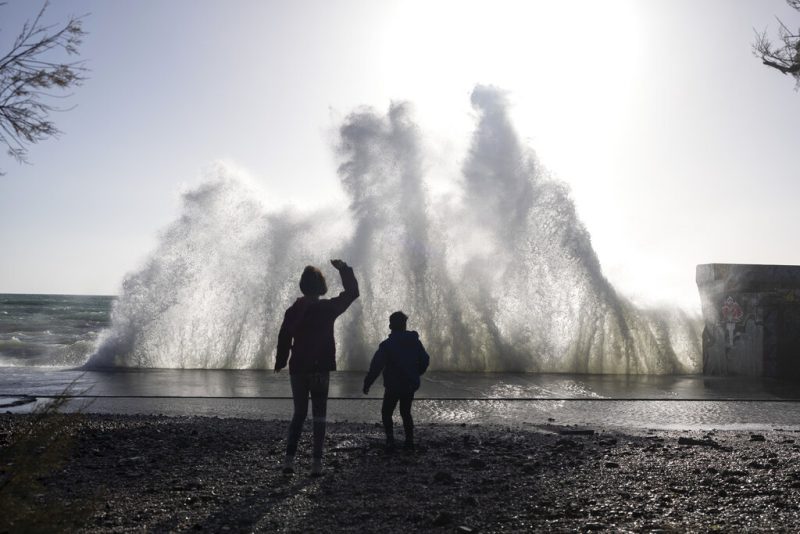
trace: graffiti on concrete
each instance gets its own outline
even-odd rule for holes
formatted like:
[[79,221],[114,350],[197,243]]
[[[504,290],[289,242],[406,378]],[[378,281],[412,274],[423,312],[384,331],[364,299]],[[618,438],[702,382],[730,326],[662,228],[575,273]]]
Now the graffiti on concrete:
[[721,313],[726,331],[726,347],[732,347],[734,343],[734,336],[737,324],[741,322],[744,313],[740,305],[730,296],[728,296],[725,301],[724,305],[722,306]]
[[712,375],[736,375],[763,376],[800,380],[800,266],[729,264],[705,264],[697,266],[696,278],[700,295],[705,327],[703,334],[703,372]]

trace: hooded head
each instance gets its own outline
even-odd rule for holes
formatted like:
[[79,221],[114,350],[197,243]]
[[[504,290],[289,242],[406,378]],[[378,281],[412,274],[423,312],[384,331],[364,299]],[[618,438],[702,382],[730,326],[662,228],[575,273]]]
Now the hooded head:
[[401,311],[396,311],[390,315],[389,320],[389,327],[392,332],[397,332],[406,331],[407,321],[408,317]]
[[301,276],[299,284],[300,289],[304,296],[317,297],[323,295],[327,292],[327,286],[324,276],[318,268],[311,266],[306,266]]

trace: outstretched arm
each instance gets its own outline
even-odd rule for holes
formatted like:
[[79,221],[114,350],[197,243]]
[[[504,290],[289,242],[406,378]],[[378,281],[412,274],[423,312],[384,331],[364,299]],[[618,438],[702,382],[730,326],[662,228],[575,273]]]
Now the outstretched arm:
[[337,316],[344,312],[348,308],[352,302],[358,298],[359,294],[358,284],[352,268],[343,261],[339,259],[335,259],[330,262],[339,272],[344,290],[336,297],[329,300]]
[[364,394],[368,394],[370,388],[382,371],[386,363],[386,356],[384,351],[379,347],[372,359],[369,370],[365,378],[363,389]]

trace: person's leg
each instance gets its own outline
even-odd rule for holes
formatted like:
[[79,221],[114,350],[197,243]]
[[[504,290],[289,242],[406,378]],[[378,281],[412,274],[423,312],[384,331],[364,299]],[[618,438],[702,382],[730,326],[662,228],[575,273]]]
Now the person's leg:
[[309,383],[308,375],[304,374],[293,374],[289,376],[293,395],[294,413],[289,428],[286,453],[286,462],[285,469],[290,470],[293,459],[295,455],[308,409]]
[[329,387],[329,372],[314,373],[312,380],[310,392],[311,392],[312,411],[313,421],[313,459],[312,474],[321,474],[321,462],[323,454],[324,441],[326,430],[326,412]]
[[393,424],[392,417],[399,398],[395,393],[388,389],[385,389],[381,411],[383,424],[387,441],[387,446],[391,447],[394,446]]
[[405,434],[405,444],[406,448],[413,448],[413,436],[414,430],[413,419],[411,413],[411,409],[414,393],[410,392],[411,393],[405,393],[399,397],[400,409],[400,413],[402,418]]

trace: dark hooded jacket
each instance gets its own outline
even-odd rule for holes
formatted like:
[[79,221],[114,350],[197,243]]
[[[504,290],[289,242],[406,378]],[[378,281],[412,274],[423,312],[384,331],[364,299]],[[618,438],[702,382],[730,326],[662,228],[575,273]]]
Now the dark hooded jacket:
[[430,359],[416,331],[393,331],[386,340],[380,343],[379,347],[372,359],[369,371],[364,382],[365,388],[369,388],[383,370],[384,388],[399,393],[408,393],[416,391],[420,385],[420,375],[424,374],[429,364]]
[[329,299],[312,299],[300,296],[286,312],[279,332],[276,359],[276,369],[285,368],[288,359],[290,374],[310,373],[336,370],[335,354],[334,323],[336,318],[344,312],[359,295],[358,284],[352,269],[348,266],[342,269],[340,273],[344,290],[336,297]]

